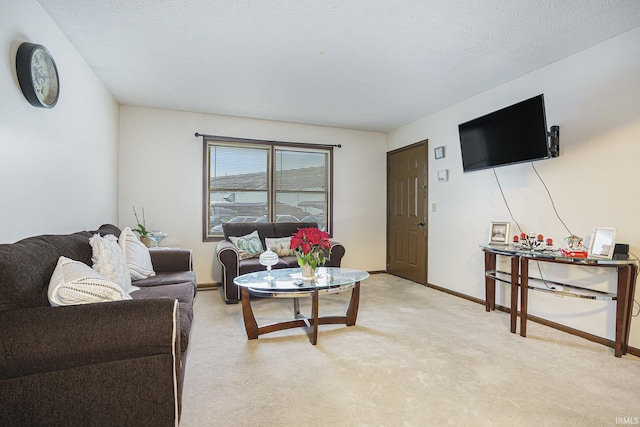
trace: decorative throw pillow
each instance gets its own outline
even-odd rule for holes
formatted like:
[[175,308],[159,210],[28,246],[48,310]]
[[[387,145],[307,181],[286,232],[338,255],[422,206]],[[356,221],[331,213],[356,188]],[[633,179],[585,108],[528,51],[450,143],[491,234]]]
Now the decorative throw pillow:
[[265,238],[265,244],[267,248],[269,248],[279,256],[291,256],[295,255],[295,251],[290,248],[291,237],[282,237],[280,238]]
[[125,261],[129,271],[131,279],[134,281],[156,276],[151,260],[150,254],[148,248],[141,242],[133,231],[128,226],[121,232],[118,243],[124,255]]
[[246,259],[256,257],[260,255],[264,251],[257,229],[255,231],[247,235],[239,237],[228,237],[231,241],[238,250],[240,259]]
[[140,289],[131,285],[131,277],[125,259],[123,252],[118,244],[117,239],[114,235],[110,234],[103,237],[96,233],[89,241],[91,245],[93,253],[92,252],[93,269],[121,287],[127,293]]
[[131,299],[130,295],[115,283],[112,282],[96,271],[82,262],[77,261],[61,256],[58,261],[51,278],[48,290],[48,298],[52,307],[61,306],[93,303]]

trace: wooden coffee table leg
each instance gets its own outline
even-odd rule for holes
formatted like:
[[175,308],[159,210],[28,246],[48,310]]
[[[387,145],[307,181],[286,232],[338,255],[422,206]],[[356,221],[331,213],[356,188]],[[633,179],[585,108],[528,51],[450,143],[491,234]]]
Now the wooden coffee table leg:
[[356,320],[358,312],[359,304],[360,282],[356,282],[352,291],[351,299],[347,310],[346,321],[346,326],[352,326],[356,324]]
[[241,298],[242,302],[243,316],[246,332],[249,339],[258,339],[258,326],[250,304],[250,298],[249,291],[247,287],[241,287]]
[[319,317],[318,308],[319,293],[317,288],[313,291],[312,302],[312,316],[310,320],[311,324],[310,326],[311,330],[310,333],[310,337],[312,345],[316,345],[318,336],[318,327],[319,323],[318,318]]

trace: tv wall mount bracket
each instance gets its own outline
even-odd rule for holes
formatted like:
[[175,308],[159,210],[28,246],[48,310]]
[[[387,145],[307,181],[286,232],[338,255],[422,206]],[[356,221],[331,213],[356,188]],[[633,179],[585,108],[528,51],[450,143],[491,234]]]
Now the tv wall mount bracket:
[[559,126],[555,125],[550,127],[550,131],[546,132],[549,139],[549,156],[553,158],[558,157],[560,149],[559,140]]

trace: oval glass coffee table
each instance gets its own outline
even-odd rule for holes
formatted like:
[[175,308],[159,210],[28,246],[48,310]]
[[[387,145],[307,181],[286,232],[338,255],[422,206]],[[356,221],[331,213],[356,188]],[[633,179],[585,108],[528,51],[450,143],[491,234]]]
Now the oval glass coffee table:
[[[319,267],[316,271],[316,275],[312,280],[302,279],[300,268],[280,269],[272,270],[270,274],[266,271],[245,274],[235,278],[234,283],[240,287],[244,322],[248,339],[257,339],[259,335],[271,332],[300,327],[305,328],[313,345],[317,345],[318,326],[326,324],[344,324],[348,326],[355,325],[358,311],[360,282],[370,276],[367,272],[353,269],[330,267]],[[258,326],[251,305],[250,295],[261,297],[293,298],[294,319],[287,321]],[[319,317],[318,302],[320,294],[328,294],[342,292],[348,290],[352,290],[351,298],[345,316],[333,316]],[[312,297],[311,316],[307,317],[300,313],[299,297]]]

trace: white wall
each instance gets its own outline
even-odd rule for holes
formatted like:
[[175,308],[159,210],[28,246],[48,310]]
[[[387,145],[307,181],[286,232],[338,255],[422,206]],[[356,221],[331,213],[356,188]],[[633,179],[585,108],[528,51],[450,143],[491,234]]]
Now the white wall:
[[[430,160],[429,206],[436,203],[437,211],[429,214],[429,283],[484,299],[483,254],[477,245],[488,242],[488,229],[490,221],[508,221],[515,228],[503,201],[491,170],[463,174],[457,128],[458,124],[544,92],[548,125],[560,125],[560,157],[534,163],[548,187],[560,215],[572,232],[580,236],[589,236],[595,226],[618,228],[617,241],[631,244],[630,251],[640,256],[640,203],[637,186],[640,180],[640,50],[640,32],[639,28],[391,132],[389,136],[388,151],[427,138],[431,147],[446,146],[446,159]],[[525,231],[541,233],[561,243],[568,233],[557,218],[544,188],[529,163],[495,169],[515,218]],[[529,313],[610,339],[615,337],[615,304],[549,296],[538,293],[530,294]],[[604,288],[615,288],[615,273],[608,270],[542,265],[543,273],[550,279],[571,280]],[[632,320],[630,345],[640,348],[640,321],[637,317]],[[436,174],[439,169],[449,169],[449,182],[437,183]],[[498,303],[508,306],[508,291],[505,286],[500,286]],[[537,266],[531,265],[531,273],[537,275]]]
[[385,188],[386,134],[287,123],[163,110],[122,105],[120,119],[120,198],[119,223],[121,227],[135,226],[134,205],[140,218],[142,206],[145,210],[147,227],[163,229],[168,235],[161,245],[194,249],[194,267],[199,284],[221,282],[221,268],[215,256],[216,242],[202,242],[202,211],[203,155],[202,138],[195,138],[194,133],[246,138],[328,144],[342,144],[342,148],[334,148],[334,238],[345,244],[347,250],[342,266],[370,270],[384,270],[386,262],[385,233]]
[[[0,7],[0,34],[5,60],[0,62],[0,195],[0,242],[10,242],[39,233],[62,233],[94,228],[103,223],[134,226],[132,206],[145,207],[148,226],[165,229],[170,235],[162,244],[194,248],[195,267],[199,283],[219,282],[219,267],[214,260],[215,243],[201,241],[202,140],[193,136],[194,132],[251,138],[318,143],[341,143],[344,147],[335,151],[334,234],[347,248],[344,266],[373,270],[385,269],[385,173],[386,152],[428,138],[431,148],[442,145],[448,150],[445,160],[430,160],[429,203],[438,205],[429,218],[429,282],[483,299],[482,254],[477,245],[487,240],[489,221],[510,220],[491,170],[462,174],[457,124],[537,94],[545,93],[548,123],[560,125],[561,157],[535,163],[548,186],[560,214],[573,233],[587,237],[595,226],[617,226],[619,242],[630,243],[632,252],[640,255],[640,229],[636,221],[640,201],[636,198],[640,149],[640,28],[391,132],[387,134],[123,106],[119,106],[63,34],[34,0],[2,0]],[[555,215],[545,191],[528,164],[496,169],[517,222],[527,231],[541,232],[559,242],[568,234]],[[50,110],[31,107],[21,93],[15,73],[15,53],[23,40],[43,44],[53,53],[61,78],[61,97],[56,107]],[[611,339],[615,336],[613,304],[533,294],[530,298],[530,313]],[[612,272],[573,268],[553,268],[543,264],[544,275],[556,279],[569,279],[609,288],[615,282]],[[640,320],[633,318],[630,345],[640,347]],[[450,169],[450,181],[438,184],[435,175],[439,169]],[[508,291],[501,286],[498,297],[501,304],[507,305]]]
[[[87,229],[95,229],[104,223],[117,221],[117,192],[118,104],[54,23],[34,0],[3,0],[0,4],[0,42],[3,54],[0,63],[0,204],[0,242],[9,243],[28,236],[45,233],[64,233]],[[22,93],[16,76],[15,59],[18,46],[26,41],[45,45],[54,56],[60,76],[61,95],[54,109],[35,108],[28,103]]]

